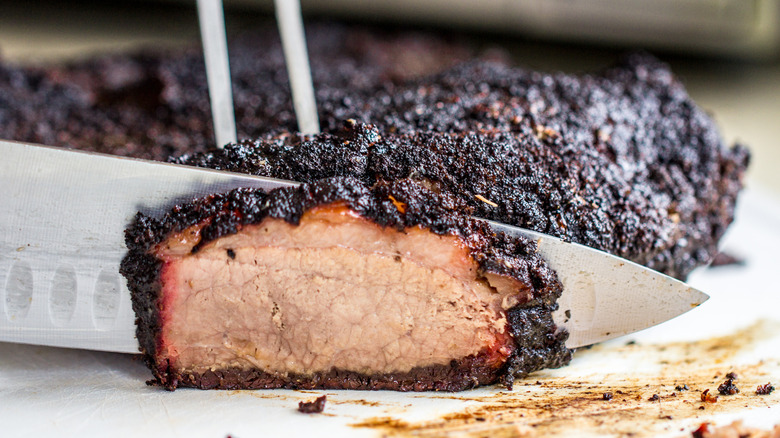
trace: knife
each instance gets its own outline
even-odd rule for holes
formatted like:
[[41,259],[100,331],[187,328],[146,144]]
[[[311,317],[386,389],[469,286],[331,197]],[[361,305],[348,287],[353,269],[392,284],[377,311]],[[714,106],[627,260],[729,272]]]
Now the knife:
[[[241,187],[251,187],[265,190],[298,185],[294,182],[136,159],[7,141],[0,141],[0,298],[0,341],[133,353],[138,352],[130,294],[118,271],[120,262],[127,250],[124,241],[124,231],[138,211],[159,218],[174,205],[197,197]],[[572,348],[592,344],[650,327],[691,310],[709,297],[684,283],[624,259],[583,246],[524,229],[488,221],[495,231],[525,236],[537,241],[539,251],[557,272],[564,287],[559,310],[553,314],[556,325],[570,332],[566,346]]]

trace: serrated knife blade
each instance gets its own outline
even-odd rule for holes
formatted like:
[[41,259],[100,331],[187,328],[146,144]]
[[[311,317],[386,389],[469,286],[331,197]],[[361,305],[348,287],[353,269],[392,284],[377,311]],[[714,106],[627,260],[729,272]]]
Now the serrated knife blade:
[[[295,186],[295,182],[8,141],[0,141],[0,302],[0,341],[133,353],[138,351],[129,291],[118,271],[120,262],[125,254],[124,231],[138,211],[158,218],[174,205],[196,197],[225,191],[238,187],[252,187],[266,190],[286,186]],[[596,250],[516,227],[490,222],[496,231],[526,235],[538,242],[539,250],[557,272],[564,285],[559,309],[554,315],[555,323],[571,332],[567,345],[571,348],[594,343],[643,329],[684,313],[706,300],[708,296],[683,283],[631,262]]]

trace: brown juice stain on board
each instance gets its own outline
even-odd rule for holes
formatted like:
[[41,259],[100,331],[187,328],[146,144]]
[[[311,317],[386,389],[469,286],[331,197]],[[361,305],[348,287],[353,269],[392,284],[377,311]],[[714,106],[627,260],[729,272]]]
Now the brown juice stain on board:
[[381,403],[376,401],[372,401],[361,399],[348,399],[346,400],[333,400],[331,404],[338,405],[347,404],[364,406],[375,407],[386,406]]
[[[731,366],[730,361],[780,330],[778,323],[759,322],[729,335],[695,342],[683,342],[658,345],[627,344],[623,346],[599,345],[578,353],[580,357],[596,355],[606,364],[613,360],[641,361],[655,372],[617,373],[594,376],[560,377],[562,370],[536,373],[522,381],[516,383],[513,391],[505,391],[483,396],[474,396],[467,393],[430,396],[475,402],[463,411],[445,415],[433,421],[411,423],[389,417],[371,418],[351,425],[355,427],[377,429],[388,437],[409,436],[523,437],[528,436],[569,436],[573,433],[636,437],[643,437],[672,432],[688,435],[691,425],[700,423],[712,415],[780,404],[780,393],[759,397],[754,391],[759,384],[780,380],[780,363],[775,352],[766,352],[775,359],[749,364]],[[715,395],[727,372],[736,372],[740,393],[726,396],[720,395],[716,403],[701,402],[701,393],[708,388]],[[681,385],[687,385],[688,390],[676,390]],[[605,393],[611,393],[611,400],[607,400]]]

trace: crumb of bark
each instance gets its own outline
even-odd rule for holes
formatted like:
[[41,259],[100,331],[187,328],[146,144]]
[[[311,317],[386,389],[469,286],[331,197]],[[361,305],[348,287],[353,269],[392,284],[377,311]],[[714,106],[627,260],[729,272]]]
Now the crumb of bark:
[[728,379],[737,380],[738,380],[738,378],[737,374],[733,372],[728,372],[725,377]]
[[775,389],[775,387],[771,385],[771,382],[769,382],[763,385],[759,385],[756,390],[756,394],[759,395],[768,395],[772,393]]
[[653,394],[649,399],[648,397],[648,401],[655,402],[660,400],[660,396],[657,394]]
[[683,391],[687,391],[690,389],[687,384],[683,384],[681,385],[677,385],[675,388],[675,390],[679,392]]
[[721,395],[733,395],[739,392],[738,387],[734,383],[735,380],[737,380],[737,374],[731,372],[726,375],[726,380],[720,386],[719,384],[718,390]]
[[718,400],[718,396],[713,395],[709,393],[709,389],[706,389],[701,395],[701,400],[702,402],[711,403],[716,403]]
[[326,396],[324,395],[317,398],[313,401],[306,402],[304,401],[299,402],[298,411],[304,413],[322,413],[324,409],[326,401]]
[[613,398],[613,394],[610,392],[605,392],[602,397],[603,400],[607,401],[611,401]]
[[709,423],[704,422],[706,423],[703,423],[694,431],[692,433],[693,438],[703,438],[706,434],[710,435]]

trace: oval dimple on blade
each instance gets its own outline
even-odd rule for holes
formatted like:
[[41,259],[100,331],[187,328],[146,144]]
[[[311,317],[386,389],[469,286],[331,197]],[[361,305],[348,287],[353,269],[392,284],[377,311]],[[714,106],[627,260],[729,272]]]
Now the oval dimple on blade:
[[95,326],[98,330],[109,330],[117,319],[120,301],[120,293],[119,274],[105,269],[98,275],[93,294],[93,319]]
[[58,268],[55,273],[52,281],[49,299],[49,315],[53,323],[57,326],[62,326],[68,323],[72,318],[76,308],[77,298],[77,288],[78,284],[75,271],[72,266],[64,265]]
[[8,276],[5,288],[5,307],[7,316],[10,321],[19,320],[25,318],[32,304],[33,290],[33,275],[31,265],[24,261],[17,261],[12,267]]

